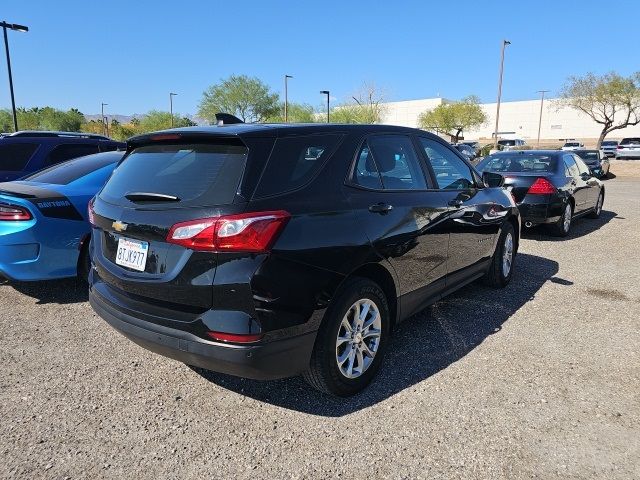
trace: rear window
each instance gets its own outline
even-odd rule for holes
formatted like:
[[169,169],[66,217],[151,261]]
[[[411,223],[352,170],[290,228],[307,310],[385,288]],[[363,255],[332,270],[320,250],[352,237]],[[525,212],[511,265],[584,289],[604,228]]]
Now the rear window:
[[503,155],[489,156],[478,165],[478,169],[482,171],[495,172],[556,172],[557,160],[555,157],[546,155],[525,155],[519,154],[517,155]]
[[516,141],[514,140],[499,140],[498,143],[499,145],[508,146],[514,146],[516,145]]
[[123,153],[107,153],[103,154],[98,154],[86,157],[82,157],[64,162],[40,171],[24,178],[23,180],[51,184],[66,185],[109,165],[113,165],[122,158]]
[[24,169],[38,147],[38,144],[16,143],[10,144],[0,145],[0,170],[9,171],[20,171]]
[[599,161],[599,152],[597,151],[579,150],[575,152],[579,157],[580,157],[587,163],[593,163]]
[[125,195],[132,193],[150,193],[174,196],[179,199],[179,204],[204,205],[223,205],[232,203],[245,168],[248,152],[247,148],[232,140],[228,143],[214,144],[181,144],[144,146],[133,150],[115,170],[100,194],[100,198],[113,203],[122,202]]
[[320,170],[340,142],[342,135],[338,134],[326,134],[324,135],[314,135],[287,137],[277,139],[262,177],[256,191],[256,197],[265,197],[284,193],[295,190],[307,184]]
[[640,138],[624,138],[620,143],[620,145],[639,144],[640,144]]

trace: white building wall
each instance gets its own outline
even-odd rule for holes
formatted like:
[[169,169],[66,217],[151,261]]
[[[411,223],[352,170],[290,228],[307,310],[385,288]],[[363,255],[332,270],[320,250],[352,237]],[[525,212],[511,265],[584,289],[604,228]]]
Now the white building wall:
[[[587,115],[574,109],[566,107],[558,107],[557,99],[545,99],[541,125],[541,140],[560,140],[568,138],[585,139],[598,138],[602,125],[595,122]],[[538,125],[540,109],[540,99],[534,100],[507,102],[501,102],[499,130],[503,136],[513,137],[525,139],[530,144],[536,141],[538,132]],[[434,108],[444,101],[440,98],[386,103],[387,110],[384,123],[418,128],[417,119],[419,114],[426,110]],[[479,128],[472,131],[463,132],[465,139],[491,138],[495,127],[496,103],[480,104],[487,117],[487,122]],[[632,127],[614,131],[607,138],[618,139],[628,136],[640,136],[640,124]],[[508,136],[505,132],[514,132]]]

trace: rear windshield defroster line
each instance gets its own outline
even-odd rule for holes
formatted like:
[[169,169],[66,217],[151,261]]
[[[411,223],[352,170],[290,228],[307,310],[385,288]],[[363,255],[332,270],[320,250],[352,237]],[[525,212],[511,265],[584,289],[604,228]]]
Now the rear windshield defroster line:
[[[125,197],[132,192],[144,192],[178,198],[180,206],[197,205],[225,205],[233,202],[247,162],[248,148],[230,142],[213,144],[161,144],[142,146],[134,149],[115,170],[112,176],[100,193],[100,198],[110,203],[130,202]],[[156,203],[166,206],[166,202],[159,199]],[[154,204],[150,196],[146,204]]]

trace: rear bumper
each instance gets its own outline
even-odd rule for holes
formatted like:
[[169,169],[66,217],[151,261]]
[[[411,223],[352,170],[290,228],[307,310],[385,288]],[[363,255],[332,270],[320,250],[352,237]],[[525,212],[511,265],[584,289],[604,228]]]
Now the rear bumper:
[[553,224],[559,220],[562,214],[563,208],[563,204],[554,202],[552,203],[531,203],[527,202],[525,197],[525,201],[517,204],[519,210],[521,215],[522,224],[525,226],[530,227],[543,224]]
[[205,340],[188,332],[142,320],[124,312],[104,298],[91,287],[89,298],[92,307],[105,321],[125,336],[139,345],[151,351],[187,364],[226,374],[259,380],[267,380],[294,376],[301,373],[308,367],[317,332],[310,332],[295,336],[281,338],[267,343],[248,345],[227,344]]
[[640,149],[638,150],[621,150],[616,151],[615,156],[617,158],[629,158],[640,159]]

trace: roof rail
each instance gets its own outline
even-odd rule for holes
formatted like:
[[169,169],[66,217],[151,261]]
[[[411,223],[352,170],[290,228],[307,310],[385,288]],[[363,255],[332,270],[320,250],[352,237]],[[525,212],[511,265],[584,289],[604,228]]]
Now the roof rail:
[[12,137],[61,137],[84,138],[100,139],[107,140],[112,140],[108,137],[103,135],[95,134],[87,132],[73,132],[51,131],[43,131],[26,130],[20,131],[6,135]]

